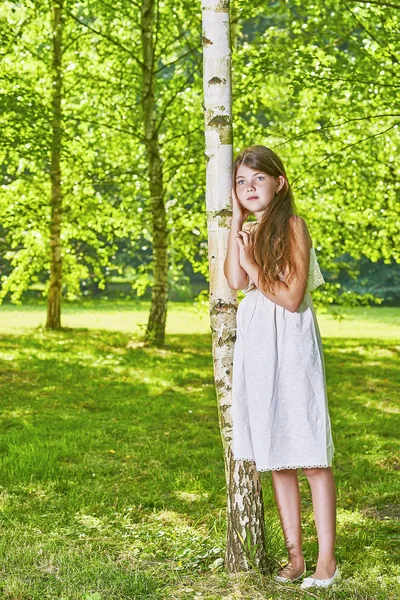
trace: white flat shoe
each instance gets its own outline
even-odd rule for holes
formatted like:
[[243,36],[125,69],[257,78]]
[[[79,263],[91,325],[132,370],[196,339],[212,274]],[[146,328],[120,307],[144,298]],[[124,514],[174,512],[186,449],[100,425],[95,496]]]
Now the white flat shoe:
[[314,587],[324,588],[328,588],[339,582],[341,580],[341,576],[338,567],[336,567],[336,570],[332,578],[328,579],[321,580],[310,577],[305,578],[301,585],[301,589],[306,589]]
[[304,562],[304,569],[303,573],[296,578],[292,579],[288,577],[279,576],[279,575],[275,577],[275,581],[281,583],[291,583],[299,580],[303,578],[306,573],[306,565]]

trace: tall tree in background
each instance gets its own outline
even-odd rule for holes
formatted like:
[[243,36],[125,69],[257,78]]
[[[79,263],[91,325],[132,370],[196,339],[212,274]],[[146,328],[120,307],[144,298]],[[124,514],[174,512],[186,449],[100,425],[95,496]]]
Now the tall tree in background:
[[[141,222],[142,229],[134,243],[152,247],[151,260],[139,266],[136,272],[135,289],[142,292],[148,285],[152,287],[152,300],[145,337],[148,343],[159,345],[164,342],[169,280],[182,271],[182,257],[193,261],[201,271],[205,271],[198,254],[204,255],[204,244],[200,249],[196,238],[206,228],[202,224],[202,189],[196,185],[196,179],[201,168],[201,121],[199,117],[200,95],[193,88],[201,86],[199,70],[201,62],[200,25],[200,8],[187,0],[178,5],[171,0],[164,2],[145,0],[140,6],[140,12],[131,0],[116,0],[113,4],[92,2],[86,11],[69,13],[81,27],[95,35],[98,52],[108,59],[110,85],[101,92],[110,98],[111,112],[108,107],[105,112],[109,127],[116,132],[130,131],[138,150],[130,156],[131,168],[137,167],[137,153],[141,154],[141,163],[136,178],[141,201],[132,219]],[[144,152],[146,159],[144,169],[142,157]]]
[[[59,293],[62,284],[63,297],[70,299],[78,298],[89,279],[101,288],[107,275],[113,268],[117,241],[131,240],[137,238],[142,225],[130,215],[142,199],[137,193],[137,178],[144,162],[128,127],[110,128],[111,116],[118,110],[119,96],[103,93],[112,87],[108,57],[98,50],[98,39],[89,29],[83,30],[70,15],[71,10],[82,10],[82,19],[88,8],[72,1],[57,6],[61,26],[61,6],[63,17],[61,38],[54,35],[57,31],[47,4],[27,0],[23,3],[6,0],[0,7],[0,59],[1,63],[0,118],[2,133],[0,144],[0,216],[3,235],[7,245],[2,257],[0,301],[8,297],[13,302],[20,302],[23,293],[33,284],[48,297],[51,284],[51,306],[56,307],[49,316],[49,325],[59,310]],[[59,242],[61,193],[55,190],[62,184],[62,248]],[[61,129],[60,91],[62,89],[62,124]],[[131,156],[135,156],[135,171],[132,167]]]
[[224,453],[227,491],[227,538],[225,557],[225,566],[231,572],[246,570],[253,566],[264,572],[269,572],[266,548],[264,514],[260,476],[252,462],[234,461],[232,450],[232,427],[231,398],[233,355],[236,327],[237,293],[230,290],[223,272],[223,267],[229,235],[231,208],[232,160],[231,62],[229,16],[229,0],[203,0],[203,42],[204,64],[203,83],[207,171],[206,198],[209,248],[210,290],[210,313],[214,372],[217,394],[219,420]]
[[157,67],[155,58],[154,35],[157,25],[155,21],[155,0],[143,0],[141,7],[141,23],[143,58],[142,68],[143,72],[142,102],[143,110],[144,138],[148,167],[150,200],[149,205],[152,223],[153,277],[151,307],[144,341],[161,345],[164,341],[167,311],[168,291],[168,235],[166,223],[166,212],[164,200],[163,169],[160,151],[159,136],[156,115],[155,80],[155,71]]
[[53,50],[52,73],[52,132],[51,155],[51,207],[50,240],[51,261],[50,266],[50,279],[48,295],[48,303],[46,328],[56,329],[61,327],[62,266],[61,249],[62,188],[61,183],[61,166],[62,120],[62,44],[63,22],[63,0],[54,0],[52,8],[52,40]]
[[[399,260],[398,199],[400,118],[393,97],[400,73],[396,47],[400,25],[398,14],[384,3],[290,1],[264,4],[235,0],[234,101],[235,152],[253,142],[269,144],[284,156],[295,189],[299,209],[307,218],[329,283],[316,293],[325,304],[357,300],[337,287],[334,279],[348,260]],[[131,260],[123,273],[139,296],[159,278],[155,273],[149,166],[143,119],[144,112],[141,9],[147,6],[127,0],[108,2],[70,0],[64,3],[62,90],[63,121],[61,166],[62,178],[62,296],[68,299],[78,298],[88,282],[101,289],[108,277],[119,272],[118,247],[123,246]],[[0,209],[2,250],[0,298],[18,302],[32,284],[46,296],[49,290],[51,205],[42,199],[51,197],[52,95],[52,58],[50,2],[4,0],[0,5],[0,122],[2,133],[0,140]],[[153,0],[153,74],[156,128],[152,130],[158,139],[168,243],[168,285],[183,282],[186,262],[207,276],[207,235],[204,214],[204,178],[199,67],[200,3]]]

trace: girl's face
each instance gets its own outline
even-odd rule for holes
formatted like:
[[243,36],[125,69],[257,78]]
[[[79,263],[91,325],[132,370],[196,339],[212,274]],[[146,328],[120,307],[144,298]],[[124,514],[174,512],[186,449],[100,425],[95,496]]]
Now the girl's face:
[[236,195],[240,203],[246,209],[255,214],[257,221],[260,221],[263,213],[274,197],[276,193],[280,190],[284,183],[284,177],[280,176],[276,178],[263,172],[258,171],[244,165],[241,165],[238,169],[236,175]]

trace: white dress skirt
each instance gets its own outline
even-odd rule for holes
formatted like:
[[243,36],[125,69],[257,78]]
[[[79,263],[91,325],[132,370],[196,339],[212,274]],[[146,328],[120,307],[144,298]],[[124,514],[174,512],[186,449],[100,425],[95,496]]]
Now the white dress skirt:
[[328,408],[323,350],[320,333],[310,292],[324,282],[316,257],[313,246],[310,251],[310,265],[307,289],[302,305],[293,313],[269,300],[257,289],[248,292],[239,305],[237,313],[237,337],[234,351],[232,401],[233,431],[233,451],[235,460],[254,461],[257,471],[325,467],[331,466],[334,452]]

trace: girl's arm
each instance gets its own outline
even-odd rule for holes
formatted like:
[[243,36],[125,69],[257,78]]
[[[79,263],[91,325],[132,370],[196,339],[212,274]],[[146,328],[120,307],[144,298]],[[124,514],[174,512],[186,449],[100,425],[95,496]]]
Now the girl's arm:
[[240,263],[238,240],[239,231],[246,230],[252,226],[250,223],[244,223],[249,215],[249,211],[244,208],[240,203],[237,197],[234,187],[232,190],[232,209],[233,213],[226,257],[224,265],[224,273],[228,284],[231,289],[236,290],[247,288],[249,282],[249,278],[246,271]]
[[296,275],[287,277],[284,282],[279,281],[274,284],[272,293],[259,287],[258,284],[259,267],[254,260],[253,253],[249,238],[246,234],[240,234],[242,239],[239,243],[240,263],[252,281],[255,282],[259,290],[270,300],[291,312],[296,312],[303,301],[307,286],[310,257],[311,240],[306,223],[303,219],[297,216],[293,216],[290,220],[292,232],[296,239],[297,248],[296,265]]

